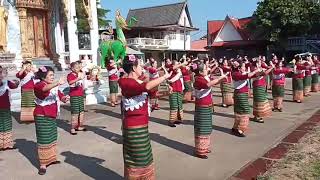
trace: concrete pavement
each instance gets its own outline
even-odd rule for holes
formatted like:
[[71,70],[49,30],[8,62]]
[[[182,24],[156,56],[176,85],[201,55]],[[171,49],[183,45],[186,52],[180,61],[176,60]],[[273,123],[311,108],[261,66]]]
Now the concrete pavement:
[[[162,110],[153,112],[150,124],[150,132],[156,169],[157,179],[164,180],[223,180],[229,177],[247,163],[259,157],[280,140],[319,109],[320,93],[312,95],[301,104],[292,103],[291,81],[288,81],[284,106],[284,113],[273,113],[272,117],[267,119],[265,124],[250,123],[250,131],[247,138],[239,138],[230,134],[230,129],[233,124],[233,108],[224,108],[216,106],[213,123],[212,150],[208,160],[199,159],[193,156],[194,139],[193,134],[193,116],[194,104],[185,105],[185,120],[183,125],[173,128],[167,127],[169,106],[167,101],[160,101]],[[19,150],[0,152],[0,180],[43,180],[53,180],[60,179],[71,180],[75,179],[79,180],[94,179],[113,180],[122,179],[123,173],[123,163],[122,154],[120,109],[102,105],[86,106],[89,111],[86,115],[89,132],[83,132],[76,136],[72,136],[68,134],[69,127],[68,120],[70,116],[67,104],[62,110],[62,116],[58,122],[59,130],[58,144],[59,158],[62,164],[49,167],[45,176],[36,175],[38,166],[34,124],[27,125],[14,122],[14,137]],[[222,100],[216,92],[214,99],[216,104]]]

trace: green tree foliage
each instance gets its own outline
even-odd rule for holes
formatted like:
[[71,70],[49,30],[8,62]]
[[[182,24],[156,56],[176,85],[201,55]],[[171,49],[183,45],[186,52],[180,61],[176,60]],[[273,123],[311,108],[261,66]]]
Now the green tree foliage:
[[249,28],[253,31],[260,31],[259,35],[262,34],[265,36],[263,38],[276,43],[282,43],[282,47],[284,42],[286,42],[288,37],[293,36],[298,36],[307,35],[314,32],[314,27],[318,27],[320,20],[320,4],[310,0],[264,0],[259,2],[258,1],[258,6],[256,11],[254,13],[254,19],[250,25],[249,23]]
[[106,15],[111,11],[106,9],[101,8],[97,8],[97,12],[98,20],[99,29],[102,28],[108,27],[112,21],[107,19],[106,20]]
[[77,0],[75,1],[76,11],[76,15],[78,20],[77,25],[78,31],[81,33],[86,33],[90,32],[90,28],[88,20],[88,17],[86,15],[85,8],[83,4],[83,0]]

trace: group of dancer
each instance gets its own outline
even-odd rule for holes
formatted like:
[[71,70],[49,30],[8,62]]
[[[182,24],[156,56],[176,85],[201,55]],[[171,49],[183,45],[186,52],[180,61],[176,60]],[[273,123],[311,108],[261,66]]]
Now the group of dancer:
[[[298,103],[302,103],[305,96],[311,96],[310,92],[317,92],[319,88],[318,76],[320,67],[320,63],[316,56],[308,55],[305,60],[298,56],[292,61],[293,67],[286,67],[284,59],[280,60],[275,56],[267,63],[265,57],[261,56],[251,59],[239,57],[232,59],[213,59],[183,58],[179,61],[175,60],[165,59],[159,68],[157,60],[151,59],[144,63],[133,55],[127,55],[121,64],[121,68],[111,59],[107,65],[109,75],[110,95],[111,107],[118,106],[118,91],[120,86],[122,96],[121,100],[124,171],[124,179],[155,179],[155,170],[148,128],[150,113],[161,108],[158,102],[159,96],[168,95],[170,110],[168,120],[168,126],[173,127],[183,123],[183,102],[195,104],[194,126],[195,148],[195,156],[206,160],[210,151],[210,139],[212,131],[212,122],[214,107],[212,86],[220,85],[222,96],[222,107],[234,106],[234,114],[235,120],[230,132],[239,137],[246,137],[250,120],[261,123],[274,112],[282,112],[286,77],[288,73],[293,73],[293,99]],[[48,166],[61,163],[57,158],[57,124],[56,119],[60,112],[60,101],[65,103],[70,101],[71,109],[70,134],[75,136],[80,131],[86,131],[84,123],[85,118],[84,113],[85,102],[83,81],[87,76],[82,70],[81,62],[73,62],[70,67],[71,71],[66,79],[63,77],[56,81],[54,77],[54,70],[50,67],[44,66],[36,70],[32,69],[32,62],[25,61],[16,77],[20,79],[21,93],[21,122],[35,122],[39,162],[40,161],[39,174],[44,175]],[[15,149],[12,136],[12,125],[10,105],[9,90],[17,88],[19,84],[19,80],[7,80],[7,69],[0,67],[0,99],[1,103],[0,108],[0,150],[10,150]],[[68,94],[61,92],[58,87],[66,83],[69,83],[70,90]],[[269,103],[267,89],[272,87],[273,109]],[[251,111],[249,103],[250,96],[253,96],[253,117],[250,118]],[[160,91],[160,84],[167,84],[167,93]]]

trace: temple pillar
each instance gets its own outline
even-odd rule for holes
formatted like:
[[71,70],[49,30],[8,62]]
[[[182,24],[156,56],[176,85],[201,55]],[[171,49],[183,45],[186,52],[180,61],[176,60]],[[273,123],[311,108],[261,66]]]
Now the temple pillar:
[[97,65],[97,60],[98,62],[97,56],[98,58],[99,39],[99,30],[97,14],[97,7],[96,0],[90,0],[91,6],[92,20],[92,24],[90,32],[91,42],[92,60],[95,65]]
[[17,8],[18,13],[20,22],[21,40],[21,54],[23,58],[26,58],[31,57],[31,54],[28,53],[27,46],[28,42],[27,35],[28,31],[27,26],[27,9],[25,8]]
[[70,18],[67,23],[68,29],[68,38],[70,58],[70,62],[73,62],[79,60],[79,52],[78,39],[77,20],[76,13],[75,0],[70,0],[69,3]]

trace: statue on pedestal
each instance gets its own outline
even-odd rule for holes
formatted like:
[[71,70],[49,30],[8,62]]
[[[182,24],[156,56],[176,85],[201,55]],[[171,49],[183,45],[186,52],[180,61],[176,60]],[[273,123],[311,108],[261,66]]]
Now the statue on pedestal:
[[7,9],[4,6],[4,0],[1,0],[0,3],[0,53],[2,53],[6,51],[7,41],[7,27],[8,13]]
[[[125,36],[123,32],[123,29],[131,30],[130,29],[137,21],[136,17],[131,17],[131,18],[128,23],[127,23],[121,15],[119,10],[117,10],[116,15],[115,22],[116,20],[116,26],[117,40],[108,40],[104,41],[100,44],[101,58],[101,68],[105,68],[110,58],[112,58],[119,66],[120,62],[119,60],[123,60],[126,55],[126,50],[127,44]],[[104,34],[110,35],[113,31],[111,32],[110,28],[108,32]]]

